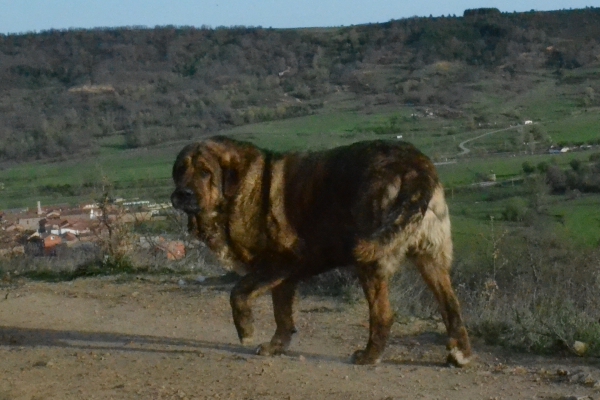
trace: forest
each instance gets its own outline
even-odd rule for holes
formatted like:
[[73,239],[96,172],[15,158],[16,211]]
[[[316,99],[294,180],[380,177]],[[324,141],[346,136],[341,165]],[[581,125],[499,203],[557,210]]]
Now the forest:
[[[501,13],[496,9],[466,10],[463,16],[453,16],[392,20],[387,23],[333,28],[295,29],[273,29],[258,27],[133,27],[84,30],[52,30],[34,33],[0,35],[0,165],[43,159],[58,160],[97,154],[103,141],[116,136],[125,138],[117,144],[123,148],[139,148],[196,136],[251,123],[276,120],[318,113],[332,93],[345,93],[359,98],[364,108],[386,104],[442,106],[449,117],[460,115],[470,118],[472,124],[485,123],[486,117],[464,108],[481,94],[490,91],[496,96],[508,98],[535,86],[536,74],[553,73],[558,85],[593,80],[576,97],[584,105],[596,105],[599,77],[596,71],[585,76],[569,74],[597,64],[600,51],[600,8],[548,12]],[[485,86],[490,80],[496,83],[493,87]]]

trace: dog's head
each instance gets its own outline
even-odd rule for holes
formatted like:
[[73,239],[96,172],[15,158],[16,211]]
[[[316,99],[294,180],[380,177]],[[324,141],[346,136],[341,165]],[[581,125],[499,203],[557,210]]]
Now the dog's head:
[[239,169],[242,161],[240,151],[235,142],[225,138],[218,137],[186,146],[178,155],[174,165],[172,175],[176,188],[171,197],[173,207],[183,211],[192,217],[201,214],[212,214],[220,211],[226,201],[234,194],[239,178]]
[[227,240],[226,231],[231,211],[231,205],[237,194],[241,179],[243,179],[249,161],[259,153],[258,149],[250,144],[236,141],[222,137],[216,137],[185,146],[177,156],[173,169],[172,175],[176,187],[171,196],[171,200],[173,207],[185,212],[188,216],[188,227],[191,233],[195,234],[211,248],[221,260],[226,268],[238,269]]

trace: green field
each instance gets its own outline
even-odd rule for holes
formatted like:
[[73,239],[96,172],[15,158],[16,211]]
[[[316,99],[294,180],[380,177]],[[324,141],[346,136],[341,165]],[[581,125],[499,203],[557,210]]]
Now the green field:
[[[384,106],[368,112],[357,110],[356,103],[348,99],[337,99],[318,113],[307,116],[240,126],[219,133],[254,142],[260,146],[278,151],[293,150],[319,150],[362,140],[381,139],[397,140],[397,136],[414,143],[437,162],[443,162],[438,168],[442,180],[448,190],[449,201],[454,219],[454,230],[458,248],[480,247],[482,235],[489,231],[490,216],[500,221],[507,200],[514,196],[521,196],[522,166],[525,161],[535,166],[543,162],[558,165],[566,170],[573,157],[586,162],[590,155],[600,150],[594,149],[552,156],[545,151],[538,154],[527,154],[528,147],[505,149],[521,133],[518,129],[492,134],[468,144],[472,151],[469,155],[457,158],[460,142],[509,125],[508,119],[499,114],[496,126],[487,128],[466,129],[467,118],[450,119],[411,115],[421,112],[412,107]],[[171,166],[176,154],[187,142],[181,142],[127,151],[121,135],[102,139],[100,153],[86,158],[52,162],[37,162],[10,166],[0,170],[0,181],[3,185],[0,198],[0,209],[33,208],[40,200],[44,205],[61,204],[78,204],[98,198],[109,182],[115,196],[127,198],[143,198],[166,202],[172,189]],[[519,110],[520,115],[532,115],[540,120],[540,125],[552,138],[567,142],[592,141],[600,139],[597,122],[600,118],[599,109],[583,110],[571,104],[547,104],[549,85],[542,86],[501,106]],[[560,233],[588,246],[595,246],[600,238],[600,215],[597,210],[598,197],[592,195],[568,202],[556,195],[551,213],[562,215],[563,225],[557,226]],[[489,174],[495,174],[498,181],[513,182],[498,187],[475,190],[463,190]],[[478,107],[500,107],[493,98]]]
[[597,247],[600,243],[600,196],[596,195],[594,196],[587,196],[577,199],[559,202],[551,208],[552,213],[562,217],[562,222],[560,228],[562,234],[566,237],[574,238],[579,244],[590,247]]
[[[51,185],[69,185],[73,187],[84,186],[88,188],[101,187],[103,181],[109,181],[117,187],[119,196],[149,196],[156,199],[167,198],[170,186],[171,167],[177,153],[187,142],[180,142],[148,148],[129,150],[124,149],[122,137],[117,136],[102,140],[99,154],[85,158],[54,162],[38,162],[17,165],[0,170],[0,182],[5,185],[0,200],[0,209],[35,206],[38,200],[45,204],[67,203],[74,204],[90,200],[98,191],[84,190],[85,194],[46,196],[41,188]],[[291,150],[317,150],[369,139],[396,139],[397,133],[377,134],[366,131],[371,127],[378,127],[389,123],[390,118],[396,117],[399,121],[397,129],[410,132],[404,136],[432,150],[443,146],[434,140],[436,132],[446,123],[442,120],[414,121],[409,118],[411,109],[388,109],[370,115],[354,111],[343,110],[336,113],[323,113],[302,117],[242,126],[220,133],[244,140],[249,140],[263,147],[278,151]]]
[[[125,197],[149,196],[158,200],[167,198],[171,182],[171,165],[177,153],[182,145],[171,145],[158,148],[108,152],[84,159],[50,163],[31,163],[16,166],[0,171],[0,180],[4,185],[0,202],[0,209],[34,207],[40,200],[44,205],[61,204],[76,204],[89,201],[100,195],[105,182],[110,182],[116,189],[117,195]],[[48,195],[52,188],[69,184],[75,193],[70,196],[59,192]]]

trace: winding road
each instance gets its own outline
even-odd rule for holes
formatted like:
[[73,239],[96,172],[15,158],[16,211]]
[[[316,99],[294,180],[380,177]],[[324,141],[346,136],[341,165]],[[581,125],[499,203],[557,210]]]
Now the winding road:
[[461,149],[461,152],[456,155],[458,156],[456,157],[461,156],[468,154],[471,150],[465,146],[468,143],[486,136],[496,133],[509,130],[520,128],[524,127],[524,125],[518,125],[514,126],[510,126],[510,127],[497,130],[485,133],[480,135],[473,138],[468,139],[464,141],[459,144],[459,148]]

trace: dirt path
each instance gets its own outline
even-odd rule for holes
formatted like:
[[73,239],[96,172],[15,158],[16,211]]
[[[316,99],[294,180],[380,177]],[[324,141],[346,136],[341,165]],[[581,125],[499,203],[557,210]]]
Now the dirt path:
[[[215,283],[177,285],[178,278],[137,277],[80,279],[69,283],[47,283],[23,282],[0,289],[0,399],[199,399],[210,398],[233,399],[559,399],[600,398],[597,386],[600,373],[590,360],[545,358],[510,354],[474,342],[478,362],[468,369],[453,369],[441,364],[445,356],[443,336],[435,322],[417,322],[410,326],[395,324],[390,344],[383,362],[376,366],[355,366],[348,363],[348,356],[366,342],[366,307],[364,303],[349,305],[326,299],[306,297],[299,300],[297,316],[299,337],[289,355],[270,358],[254,356],[251,349],[239,345],[231,320],[228,299],[228,285]],[[266,341],[274,329],[268,297],[258,299],[256,310],[257,342]]]
[[458,145],[461,150],[461,152],[455,155],[458,157],[468,154],[471,150],[465,146],[467,145],[466,144],[479,139],[496,133],[515,129],[522,128],[526,125],[515,125],[517,126],[512,126],[510,127],[497,130],[488,132],[466,140],[462,142]]

